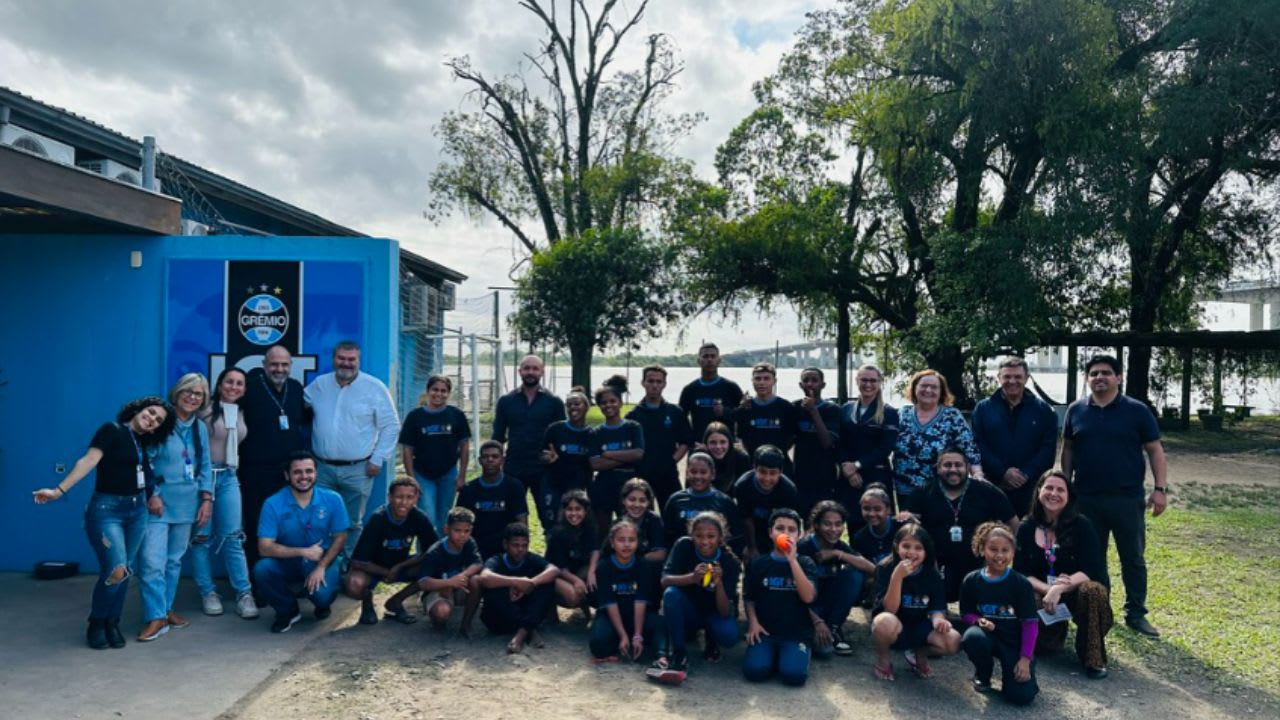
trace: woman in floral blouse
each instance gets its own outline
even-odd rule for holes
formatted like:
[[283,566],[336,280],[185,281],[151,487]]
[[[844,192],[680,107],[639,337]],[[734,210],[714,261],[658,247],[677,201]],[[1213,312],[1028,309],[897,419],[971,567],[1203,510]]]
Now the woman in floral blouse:
[[901,409],[899,427],[894,456],[895,485],[900,507],[911,494],[927,486],[935,477],[935,462],[938,454],[943,448],[954,445],[964,449],[973,473],[978,477],[981,472],[980,456],[970,428],[962,414],[951,405],[953,399],[945,378],[935,370],[925,369],[916,373],[910,378],[906,396],[912,404]]

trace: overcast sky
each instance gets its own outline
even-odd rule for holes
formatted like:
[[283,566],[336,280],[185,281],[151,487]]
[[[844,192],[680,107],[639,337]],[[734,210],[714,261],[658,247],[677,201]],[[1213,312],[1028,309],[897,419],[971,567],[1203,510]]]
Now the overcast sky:
[[[466,87],[451,80],[441,63],[451,56],[470,55],[476,68],[492,76],[512,71],[538,38],[536,22],[512,0],[377,2],[223,0],[208,2],[0,0],[0,83],[134,137],[156,135],[161,149],[360,231],[395,238],[407,248],[470,276],[457,293],[463,299],[483,295],[491,285],[510,285],[507,273],[516,256],[512,237],[495,223],[456,217],[435,225],[424,218],[427,178],[441,157],[433,128],[445,111],[461,108]],[[708,119],[675,151],[695,161],[698,173],[710,178],[715,149],[753,106],[750,84],[771,72],[809,10],[831,4],[828,0],[653,0],[634,39],[659,31],[672,37],[687,66],[669,108],[677,112],[704,112]],[[681,342],[674,331],[649,349],[691,351],[703,336],[720,339],[722,347],[766,346],[800,339],[793,315],[786,313],[746,328],[721,327],[707,317],[691,321]],[[636,0],[622,0],[620,9],[634,8]],[[635,67],[631,57],[617,67]]]

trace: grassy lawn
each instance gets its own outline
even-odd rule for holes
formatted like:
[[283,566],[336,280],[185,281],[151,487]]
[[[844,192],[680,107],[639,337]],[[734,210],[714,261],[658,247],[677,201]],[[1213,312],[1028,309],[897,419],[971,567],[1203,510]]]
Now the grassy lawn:
[[1198,679],[1226,689],[1247,685],[1280,697],[1280,632],[1280,595],[1275,584],[1280,575],[1280,503],[1269,490],[1258,486],[1251,488],[1189,488],[1177,506],[1149,524],[1146,560],[1150,571],[1148,606],[1151,620],[1163,633],[1161,640],[1150,640],[1121,626],[1124,592],[1113,547],[1111,562],[1117,624],[1108,645],[1126,661],[1139,663],[1167,678],[1191,673]]
[[1186,431],[1172,430],[1163,432],[1163,439],[1166,449],[1187,452],[1210,453],[1244,453],[1274,451],[1280,447],[1280,416],[1259,416],[1245,419],[1226,426],[1219,432],[1205,430],[1201,425],[1199,418],[1192,418],[1190,429]]

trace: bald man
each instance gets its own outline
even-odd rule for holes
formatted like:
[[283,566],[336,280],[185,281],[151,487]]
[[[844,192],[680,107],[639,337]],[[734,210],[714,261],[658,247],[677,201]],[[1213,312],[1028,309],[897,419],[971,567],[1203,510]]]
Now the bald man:
[[247,375],[245,393],[239,403],[245,419],[244,424],[249,431],[239,446],[239,468],[237,474],[241,485],[243,530],[246,536],[244,546],[248,566],[252,568],[259,557],[256,534],[263,502],[285,486],[284,464],[291,454],[305,448],[301,429],[305,421],[303,386],[291,377],[292,355],[285,347],[277,345],[269,348],[264,356],[262,367],[250,370]]
[[532,492],[543,527],[549,528],[554,518],[554,503],[559,499],[553,499],[549,506],[540,490],[543,480],[544,468],[540,458],[545,431],[551,423],[566,419],[564,402],[542,386],[544,367],[542,359],[535,355],[528,355],[522,359],[519,366],[520,386],[499,399],[495,411],[492,438],[506,444],[505,474],[518,478],[527,490]]

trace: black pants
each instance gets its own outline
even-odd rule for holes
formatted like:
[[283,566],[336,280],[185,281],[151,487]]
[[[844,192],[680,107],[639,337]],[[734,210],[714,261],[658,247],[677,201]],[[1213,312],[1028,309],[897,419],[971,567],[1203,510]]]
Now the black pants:
[[995,660],[999,659],[1001,665],[1002,677],[1001,695],[1010,703],[1016,705],[1027,705],[1033,700],[1038,692],[1034,659],[1031,664],[1029,679],[1025,682],[1018,682],[1014,676],[1014,668],[1020,657],[1020,649],[1002,642],[991,633],[983,630],[975,625],[968,628],[962,636],[962,648],[975,667],[975,675],[978,679],[989,683],[993,674]]
[[[1145,499],[1141,496],[1082,496],[1078,499],[1080,512],[1090,520],[1097,532],[1105,558],[1110,538],[1114,536],[1120,561],[1122,578],[1126,596],[1124,610],[1126,619],[1142,618],[1147,614],[1146,601],[1148,577],[1145,561]],[[1109,567],[1106,574],[1100,581],[1110,590]]]
[[533,592],[517,600],[511,600],[510,588],[495,588],[485,591],[480,615],[482,623],[493,633],[513,633],[520,629],[532,631],[537,629],[548,616],[551,604],[554,600],[554,584],[550,583],[537,587]]
[[243,530],[245,534],[244,549],[248,567],[252,569],[260,558],[258,550],[258,529],[262,507],[266,500],[286,485],[281,467],[277,464],[239,467],[238,475],[241,486]]

